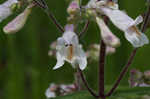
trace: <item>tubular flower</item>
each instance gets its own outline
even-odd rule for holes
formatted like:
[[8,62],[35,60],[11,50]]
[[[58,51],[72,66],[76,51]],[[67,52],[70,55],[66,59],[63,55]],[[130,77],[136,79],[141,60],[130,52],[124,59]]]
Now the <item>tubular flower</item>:
[[124,12],[120,10],[119,9],[118,4],[115,3],[115,2],[104,0],[99,1],[95,0],[92,0],[88,3],[87,8],[87,9],[91,9],[91,7],[94,11],[95,10],[99,13],[107,16],[112,22],[115,26],[125,33],[125,36],[128,41],[135,47],[140,47],[144,45],[144,44],[148,44],[149,42],[149,41],[145,34],[144,34],[138,29],[137,25],[141,23],[143,20],[142,16],[139,16],[134,20],[130,17]]
[[120,41],[110,30],[102,19],[98,17],[96,17],[96,21],[101,31],[101,35],[103,40],[107,46],[116,47],[120,45]]
[[73,25],[68,25],[64,28],[66,28],[64,33],[63,36],[58,38],[57,40],[56,51],[57,49],[56,55],[57,59],[57,63],[54,67],[53,69],[56,69],[64,65],[64,61],[66,61],[72,64],[73,67],[75,67],[75,64],[78,64],[80,69],[82,70],[85,69],[85,68],[87,64],[87,60],[86,55],[78,41],[78,37],[74,31],[73,33]]
[[33,7],[33,5],[29,5],[26,9],[13,20],[6,25],[3,29],[3,31],[7,34],[15,33],[19,31],[21,29],[22,29],[26,22],[29,15],[30,15],[32,7]]
[[18,3],[18,0],[9,0],[0,5],[0,22],[1,22],[13,13],[12,5],[13,7],[13,5]]
[[142,16],[139,16],[134,20],[126,14],[126,13],[119,10],[115,10],[108,8],[101,8],[101,9],[105,15],[107,15],[111,21],[112,21],[114,25],[124,32],[125,34],[126,39],[135,47],[140,47],[144,45],[144,44],[148,44],[149,42],[149,41],[145,34],[140,31],[137,26],[137,25],[143,21],[143,20]]

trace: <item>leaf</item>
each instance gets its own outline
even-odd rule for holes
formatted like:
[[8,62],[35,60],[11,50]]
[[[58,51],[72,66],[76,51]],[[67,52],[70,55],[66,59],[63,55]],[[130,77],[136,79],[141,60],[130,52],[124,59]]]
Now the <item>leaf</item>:
[[[113,94],[113,95],[108,98],[111,99],[150,99],[150,88],[148,87],[137,87],[133,88],[125,87],[119,87]],[[93,96],[92,97],[88,91],[81,91],[79,92],[75,92],[75,93],[64,96],[59,96],[55,98],[52,99],[95,99]],[[107,89],[108,91],[108,88]]]

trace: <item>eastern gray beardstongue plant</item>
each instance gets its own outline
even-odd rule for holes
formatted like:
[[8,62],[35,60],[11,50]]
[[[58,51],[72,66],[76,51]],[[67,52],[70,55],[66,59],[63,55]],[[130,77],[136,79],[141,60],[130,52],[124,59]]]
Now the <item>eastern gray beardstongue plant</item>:
[[[119,9],[119,5],[117,4],[117,0],[89,0],[89,1],[85,6],[81,5],[81,0],[72,0],[67,9],[68,15],[66,24],[64,28],[60,25],[54,16],[50,11],[45,0],[27,0],[28,5],[24,11],[20,14],[13,20],[6,25],[3,29],[6,34],[9,34],[18,32],[24,25],[27,20],[28,17],[31,13],[31,8],[35,7],[39,7],[43,9],[43,10],[53,22],[56,26],[62,33],[62,37],[58,37],[56,44],[56,54],[57,62],[53,69],[57,69],[63,66],[65,62],[66,61],[70,63],[76,70],[88,91],[96,98],[106,99],[106,97],[108,97],[112,95],[112,94],[118,86],[120,82],[126,73],[133,60],[138,49],[138,48],[143,46],[144,45],[149,43],[149,41],[147,37],[144,33],[146,30],[149,19],[150,14],[150,10],[149,8],[144,17],[144,18],[140,15],[134,20],[124,12]],[[112,33],[114,32],[110,30],[107,24],[110,21],[119,29],[123,32],[124,32],[125,38],[131,43],[134,48],[129,59],[126,64],[112,88],[109,92],[105,94],[104,91],[105,91],[104,84],[104,75],[105,57],[107,54],[107,49],[110,48],[112,52],[115,52],[115,50],[119,45],[120,47],[121,42],[119,38]],[[101,40],[100,38],[99,51],[99,60],[98,58],[99,64],[99,91],[97,95],[91,88],[90,89],[87,82],[82,71],[86,69],[88,61],[87,60],[87,56],[83,49],[81,44],[79,43],[79,39],[81,39],[85,33],[88,28],[90,21],[94,21],[98,26],[100,30]],[[14,5],[15,4],[19,5],[21,1],[13,0],[9,0],[0,5],[0,22],[5,19],[13,13]],[[83,29],[80,33],[77,33],[79,23],[85,23],[85,25]],[[140,30],[137,25],[139,24],[142,23],[141,28]],[[55,97],[55,93],[51,93],[52,97],[54,97]],[[80,83],[76,85],[80,86]],[[51,96],[48,95],[48,97],[51,97]]]

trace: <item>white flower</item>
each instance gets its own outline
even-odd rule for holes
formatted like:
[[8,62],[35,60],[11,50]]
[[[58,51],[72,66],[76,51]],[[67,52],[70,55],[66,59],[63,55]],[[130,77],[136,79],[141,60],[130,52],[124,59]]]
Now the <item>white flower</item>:
[[18,3],[18,0],[9,0],[0,5],[0,22],[1,22],[5,19],[12,14],[12,10],[11,6],[14,4]]
[[85,68],[87,64],[87,60],[86,55],[83,50],[81,45],[79,44],[77,34],[76,36],[76,32],[75,34],[72,29],[66,29],[66,30],[63,35],[63,36],[58,38],[57,40],[57,44],[56,49],[57,50],[56,55],[57,59],[57,63],[53,69],[56,69],[64,65],[64,61],[66,61],[72,64],[72,65],[74,68],[76,64],[78,64],[81,70],[85,69]]
[[134,21],[131,17],[130,17],[124,12],[119,10],[107,8],[108,7],[101,7],[100,10],[101,11],[107,16],[108,16],[110,20],[111,20],[113,24],[125,33],[125,36],[128,41],[135,47],[140,47],[144,45],[144,44],[148,44],[149,42],[149,41],[145,34],[141,33],[141,32],[137,27],[137,25],[143,21],[143,20],[142,16],[137,17]]
[[56,97],[56,96],[55,92],[52,92],[49,88],[47,89],[45,94],[47,98],[52,98]]
[[45,94],[47,98],[52,98],[56,97],[56,93],[55,92],[57,89],[57,85],[56,85],[54,83],[50,84],[50,85],[46,91]]
[[32,7],[34,6],[32,4],[30,5],[20,14],[14,19],[6,25],[3,29],[3,31],[7,34],[15,33],[19,31],[21,29],[22,29],[26,22],[29,15],[30,15]]
[[144,45],[144,44],[148,44],[149,42],[148,38],[144,35],[146,34],[141,33],[141,32],[137,27],[137,25],[141,23],[143,20],[142,16],[137,17],[134,21],[131,17],[130,17],[124,12],[119,10],[118,4],[115,3],[116,1],[115,2],[106,0],[99,0],[101,1],[94,0],[90,0],[86,7],[88,9],[94,10],[95,11],[99,13],[100,14],[108,16],[110,20],[111,20],[113,24],[125,33],[125,36],[128,41],[135,47],[140,47]]
[[119,45],[120,45],[120,40],[112,33],[103,20],[104,19],[102,19],[98,17],[96,17],[96,21],[101,31],[101,36],[104,42],[107,46],[116,47]]

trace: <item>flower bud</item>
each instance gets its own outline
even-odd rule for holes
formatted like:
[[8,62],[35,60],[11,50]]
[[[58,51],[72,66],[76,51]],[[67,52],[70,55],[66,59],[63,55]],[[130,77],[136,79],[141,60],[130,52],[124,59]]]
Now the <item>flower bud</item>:
[[75,13],[79,12],[79,5],[76,1],[72,1],[69,6],[67,10],[68,14],[77,14]]
[[19,31],[21,28],[22,30],[22,28],[26,22],[29,15],[30,15],[31,11],[31,6],[28,6],[26,9],[13,20],[6,25],[3,29],[3,31],[7,34],[15,33]]
[[118,47],[120,45],[120,41],[119,38],[116,37],[109,29],[105,23],[101,18],[97,17],[96,16],[96,21],[101,31],[101,36],[105,44],[111,47]]

